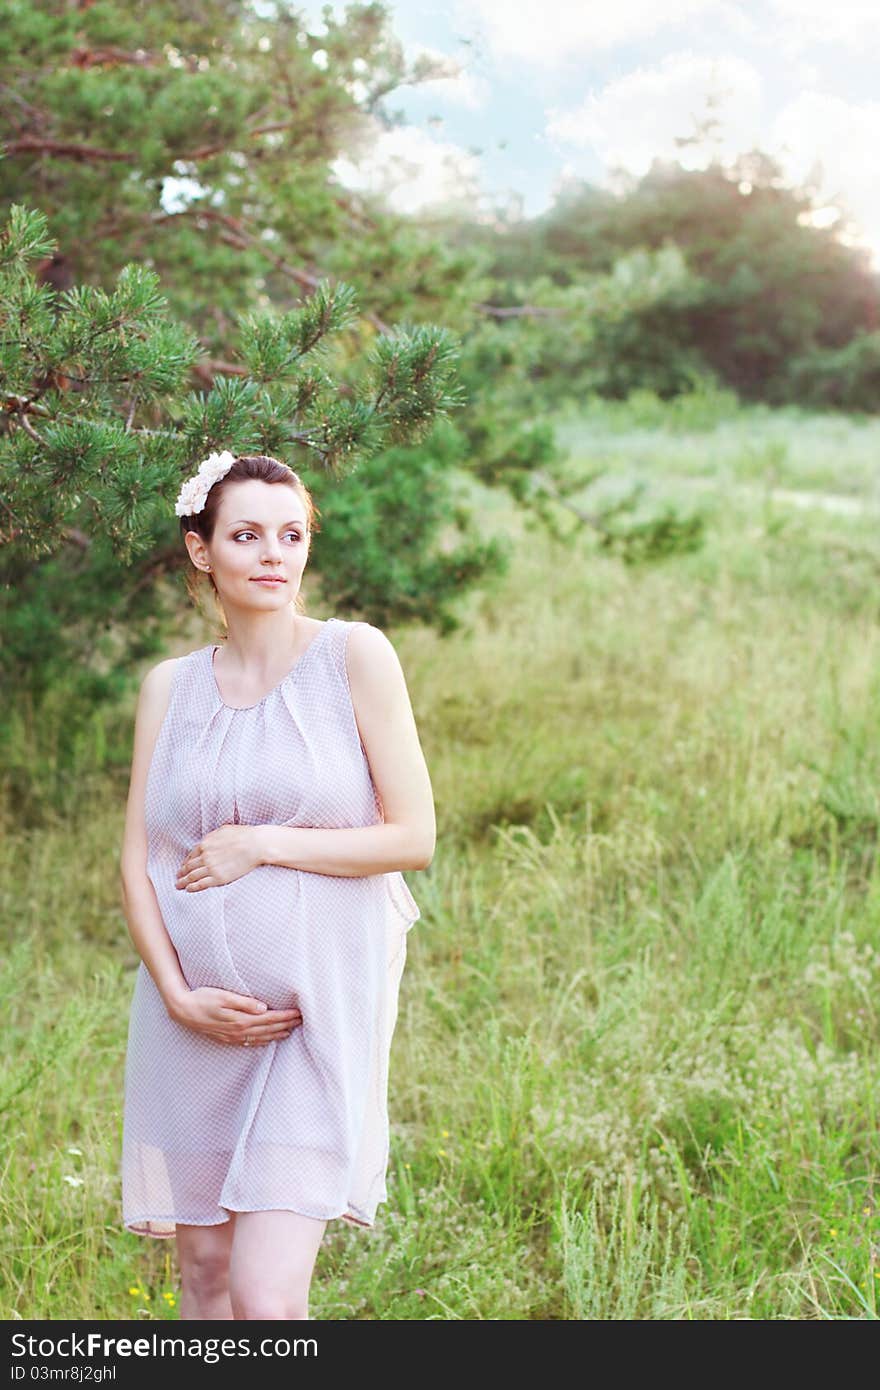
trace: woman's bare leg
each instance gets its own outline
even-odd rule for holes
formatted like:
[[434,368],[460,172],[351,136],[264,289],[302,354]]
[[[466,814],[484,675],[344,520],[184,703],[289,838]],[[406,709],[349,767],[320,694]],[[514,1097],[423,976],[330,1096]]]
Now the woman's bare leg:
[[180,1316],[181,1320],[230,1320],[234,1319],[229,1290],[229,1267],[237,1214],[233,1212],[228,1222],[211,1226],[198,1226],[177,1224],[176,1231],[178,1258],[181,1272],[182,1286]]
[[229,1267],[229,1289],[234,1318],[243,1320],[278,1319],[309,1319],[308,1296],[313,1271],[327,1222],[287,1210],[236,1212],[235,1231]]

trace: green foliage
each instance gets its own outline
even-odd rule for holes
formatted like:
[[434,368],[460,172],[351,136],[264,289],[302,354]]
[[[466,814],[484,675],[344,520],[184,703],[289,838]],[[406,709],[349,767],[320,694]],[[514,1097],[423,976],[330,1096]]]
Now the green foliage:
[[[667,504],[659,513],[648,519],[630,523],[623,528],[604,530],[599,540],[600,546],[607,551],[620,555],[626,564],[632,565],[698,550],[705,540],[706,519],[700,512],[685,517],[674,507]],[[620,504],[620,510],[630,510],[635,504],[636,498]]]
[[880,413],[880,331],[859,331],[851,341],[840,347],[820,349],[794,358],[789,366],[785,395],[808,406],[874,414]]
[[[346,611],[368,611],[379,625],[402,620],[421,620],[447,633],[460,625],[452,605],[478,578],[505,572],[509,558],[500,539],[479,539],[472,509],[462,494],[465,477],[465,438],[449,421],[441,421],[419,449],[396,448],[367,461],[329,493],[322,509],[322,564],[333,577],[334,590]],[[434,549],[430,541],[440,528],[440,546]]]
[[[796,401],[802,388],[811,402],[860,409],[870,394],[870,343],[854,350],[858,358],[833,356],[861,334],[873,334],[880,309],[880,281],[863,252],[844,243],[834,231],[808,225],[813,203],[810,189],[787,188],[773,159],[754,152],[728,166],[694,170],[656,161],[650,172],[617,195],[585,185],[572,187],[543,217],[496,232],[473,233],[490,253],[500,304],[559,306],[562,316],[525,330],[543,344],[535,366],[553,394],[593,390],[619,398],[638,386],[666,396],[690,389],[694,374],[711,376],[749,400]],[[849,383],[837,389],[819,384],[825,372]],[[679,279],[659,273],[666,256],[668,269],[680,262]],[[598,289],[601,300],[595,325],[588,305]],[[866,373],[864,390],[849,379]]]
[[518,399],[542,410],[583,402],[587,398],[625,399],[635,390],[647,390],[662,399],[713,387],[714,375],[692,342],[691,316],[702,295],[701,281],[691,273],[680,250],[671,243],[654,252],[638,250],[620,257],[607,273],[591,275],[574,284],[560,286],[545,275],[510,286],[517,300],[541,311],[485,326],[479,333],[479,365],[493,384],[513,367],[518,377]]
[[42,208],[59,243],[47,272],[59,286],[90,283],[112,286],[127,263],[142,263],[158,274],[173,319],[190,325],[209,354],[222,359],[235,322],[260,304],[286,310],[322,278],[341,280],[358,288],[361,305],[387,324],[413,316],[461,330],[473,289],[474,254],[455,249],[339,184],[330,166],[341,153],[355,159],[370,147],[387,91],[432,77],[431,62],[408,62],[383,4],[350,4],[342,17],[324,15],[325,33],[312,34],[305,16],[284,1],[261,14],[242,0],[201,0],[195,8],[164,0],[133,6],[112,0],[47,14],[27,0],[11,0],[4,8],[0,54],[11,54],[0,99],[5,144],[0,162],[0,213],[17,204]]

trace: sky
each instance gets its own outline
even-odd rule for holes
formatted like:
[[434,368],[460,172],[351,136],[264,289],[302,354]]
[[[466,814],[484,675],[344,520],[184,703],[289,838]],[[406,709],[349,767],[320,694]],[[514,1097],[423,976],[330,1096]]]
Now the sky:
[[[880,0],[445,0],[443,0],[386,0],[391,26],[410,60],[425,52],[443,61],[451,76],[395,90],[383,104],[404,117],[403,127],[377,132],[376,147],[357,161],[338,159],[334,173],[348,186],[384,187],[393,206],[404,213],[465,197],[489,216],[495,207],[528,218],[546,210],[569,179],[615,188],[615,169],[640,176],[656,157],[703,167],[713,155],[725,161],[756,146],[777,158],[788,181],[818,184],[816,222],[837,226],[843,239],[869,248],[875,267],[880,269],[880,103],[876,78],[880,47]],[[677,150],[675,136],[689,136],[711,108],[719,123],[713,144]],[[306,0],[293,6],[308,20],[309,31],[321,33],[322,0]],[[341,18],[345,3],[332,3],[329,8]]]

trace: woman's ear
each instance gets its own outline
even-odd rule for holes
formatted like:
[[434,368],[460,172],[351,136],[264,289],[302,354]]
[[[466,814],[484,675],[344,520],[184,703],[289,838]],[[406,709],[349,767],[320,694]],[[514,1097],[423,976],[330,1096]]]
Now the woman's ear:
[[210,565],[204,539],[196,532],[191,530],[187,532],[184,538],[185,544],[191,560],[195,567],[203,570],[210,569]]

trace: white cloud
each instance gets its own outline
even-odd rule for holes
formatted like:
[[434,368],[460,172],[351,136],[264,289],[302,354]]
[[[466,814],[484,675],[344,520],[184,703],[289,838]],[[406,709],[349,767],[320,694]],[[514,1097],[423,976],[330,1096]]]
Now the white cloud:
[[594,51],[645,38],[665,29],[700,17],[721,19],[738,28],[751,23],[734,0],[665,0],[661,5],[654,0],[547,0],[456,0],[455,17],[457,24],[471,29],[476,18],[485,26],[486,36],[495,56],[517,57],[542,67],[554,67],[573,59],[582,59]]
[[[611,82],[573,111],[548,111],[547,137],[567,146],[590,148],[607,165],[620,165],[638,175],[647,171],[655,157],[676,158],[691,168],[705,163],[708,148],[722,161],[760,142],[762,126],[762,92],[760,75],[747,61],[731,57],[709,58],[686,51],[670,54],[656,66],[638,68]],[[708,115],[707,98],[718,98],[710,113],[721,123],[715,139],[707,146],[677,148],[674,138],[693,135],[697,121]]]
[[371,150],[356,162],[341,156],[331,165],[335,174],[346,187],[385,194],[391,207],[399,213],[414,213],[436,204],[466,204],[473,207],[479,197],[481,165],[478,158],[457,144],[437,140],[415,127],[404,126],[382,131]]
[[880,39],[880,6],[876,0],[802,0],[772,0],[772,6],[786,25],[785,35],[787,47],[794,52],[812,44],[838,43],[861,50],[867,42],[876,45]]

